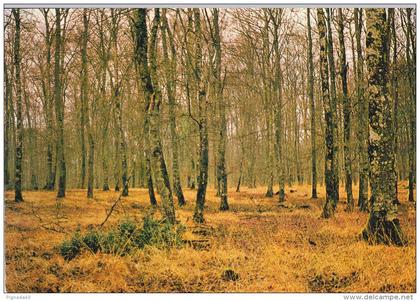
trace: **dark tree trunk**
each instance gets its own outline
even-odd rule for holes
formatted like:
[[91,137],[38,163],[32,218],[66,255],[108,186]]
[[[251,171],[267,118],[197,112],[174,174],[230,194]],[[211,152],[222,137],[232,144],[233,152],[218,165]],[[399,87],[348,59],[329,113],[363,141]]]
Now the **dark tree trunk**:
[[[172,33],[168,25],[166,14],[166,9],[164,9],[162,16],[162,38],[164,58],[164,64],[166,67],[166,87],[169,106],[169,121],[171,137],[172,153],[173,186],[176,195],[178,200],[178,205],[181,206],[185,205],[185,199],[182,191],[179,166],[178,136],[176,132],[175,102],[176,92],[176,82],[175,80],[177,63],[176,50]],[[171,52],[171,58],[169,59],[167,38],[166,40],[166,34],[168,34],[169,41]]]
[[394,162],[395,154],[393,149],[394,137],[392,122],[391,103],[388,98],[388,65],[387,58],[388,36],[386,22],[386,9],[366,9],[367,31],[366,45],[367,51],[367,66],[368,78],[367,95],[369,103],[369,151],[371,196],[371,209],[368,223],[361,236],[370,243],[375,244],[380,243],[400,245],[405,245],[406,241],[398,219],[398,207],[395,202],[396,198],[395,182],[397,181]]
[[[10,135],[10,126],[11,114],[10,105],[12,101],[12,97],[11,96],[12,92],[11,88],[11,82],[9,78],[9,74],[8,67],[6,60],[4,60],[4,79],[5,83],[4,104],[4,139],[3,137],[4,143],[4,185],[5,189],[9,189],[10,180],[9,161],[9,154],[11,147],[9,143]],[[6,28],[3,30],[6,31]]]
[[[395,168],[397,175],[398,180],[398,165],[397,163],[398,159],[398,136],[399,132],[398,121],[398,93],[397,58],[397,36],[395,22],[395,8],[389,8],[388,10],[390,29],[389,27],[391,37],[389,43],[390,43],[389,48],[390,48],[392,42],[393,49],[391,75],[391,95],[393,102],[393,110],[392,119],[394,130],[394,144],[395,164]],[[398,199],[398,181],[397,181],[395,187],[396,195]]]
[[14,51],[15,84],[16,88],[16,134],[17,138],[16,145],[15,173],[15,202],[23,202],[22,189],[22,167],[23,145],[23,131],[22,108],[22,94],[21,71],[21,59],[20,48],[21,44],[20,41],[21,25],[20,9],[14,9],[12,10],[15,21]]
[[271,21],[273,25],[273,36],[274,58],[275,68],[273,85],[275,101],[274,104],[274,113],[275,135],[275,155],[276,161],[275,165],[277,170],[277,181],[279,185],[279,202],[284,202],[285,198],[284,184],[283,149],[283,123],[282,110],[283,104],[281,79],[281,63],[280,40],[279,42],[280,34],[280,28],[283,11],[282,9],[273,9],[269,11]]
[[199,172],[197,184],[197,193],[195,210],[193,219],[197,223],[204,223],[204,218],[203,213],[205,201],[207,184],[208,182],[208,146],[209,148],[208,139],[207,116],[207,105],[205,84],[202,75],[202,46],[200,10],[197,8],[193,8],[194,22],[195,47],[194,62],[194,70],[198,107],[199,146]]
[[51,60],[52,56],[51,52],[52,48],[52,36],[51,27],[49,21],[48,14],[49,10],[43,8],[41,11],[43,15],[45,23],[46,31],[45,35],[46,57],[46,64],[42,84],[42,88],[44,100],[44,106],[46,122],[47,134],[47,175],[45,184],[44,189],[49,190],[54,190],[55,182],[55,172],[53,169],[53,147],[55,140],[55,133],[53,129],[53,112],[54,104],[53,100],[54,96],[51,90]]
[[215,54],[215,57],[213,69],[215,94],[219,120],[219,127],[218,132],[219,136],[217,148],[217,161],[216,165],[217,173],[217,181],[220,200],[220,204],[219,208],[221,211],[225,211],[229,209],[228,200],[226,164],[225,152],[226,152],[227,129],[227,125],[225,103],[226,100],[223,97],[223,87],[221,70],[222,66],[222,56],[221,41],[219,25],[219,10],[215,8],[212,10],[213,14],[212,27],[213,50]]
[[24,77],[23,88],[23,98],[25,102],[26,111],[25,109],[27,123],[28,127],[28,142],[30,147],[28,149],[29,162],[30,174],[30,189],[34,190],[38,190],[38,183],[36,173],[35,164],[34,151],[37,147],[36,142],[36,137],[34,133],[34,129],[32,123],[30,111],[30,103],[29,96],[25,87],[27,87],[25,78]]
[[344,131],[344,150],[345,172],[345,184],[347,196],[347,211],[354,211],[354,203],[352,191],[352,168],[350,150],[351,109],[350,100],[348,95],[347,76],[347,70],[348,66],[346,60],[346,56],[344,36],[344,19],[343,15],[342,8],[339,8],[338,12],[339,18],[339,29],[338,29],[340,48],[340,68],[343,98]]
[[[94,122],[93,119],[94,115],[89,105],[88,100],[89,91],[88,90],[88,77],[87,58],[87,54],[88,32],[89,22],[87,13],[88,13],[87,9],[83,9],[83,21],[82,44],[82,68],[81,85],[82,113],[84,115],[83,132],[84,134],[84,127],[87,127],[88,143],[89,148],[88,153],[87,190],[87,198],[93,198],[94,164],[94,154],[95,142],[93,136],[93,126]],[[82,188],[84,184],[84,172],[82,169]],[[82,157],[86,155],[83,153]],[[86,159],[82,159],[82,162]]]
[[358,204],[359,210],[367,212],[368,208],[368,186],[369,164],[367,152],[368,135],[369,131],[368,126],[368,105],[365,99],[364,82],[363,62],[361,42],[361,35],[363,23],[362,18],[363,10],[355,8],[354,13],[356,44],[357,59],[356,72],[357,102],[358,104],[358,143],[359,165],[359,185]]
[[163,213],[166,220],[169,224],[175,224],[175,212],[170,182],[164,157],[163,152],[160,134],[160,126],[159,117],[161,101],[161,93],[157,79],[157,41],[158,29],[160,21],[160,11],[158,8],[154,10],[154,16],[150,39],[150,67],[148,59],[148,34],[146,18],[147,16],[147,9],[136,9],[134,26],[135,34],[135,58],[140,70],[141,81],[146,102],[146,110],[149,116],[150,126],[150,130],[149,135],[151,147],[150,148],[153,161],[153,168],[155,175],[157,188],[162,200]]
[[[409,159],[409,195],[408,199],[410,202],[414,202],[414,189],[415,183],[416,165],[415,161],[416,151],[416,116],[415,112],[416,106],[416,73],[415,69],[416,61],[416,49],[415,40],[413,32],[412,17],[412,8],[407,8],[406,11],[406,58],[408,69],[408,78],[409,86],[410,90],[409,97],[411,104],[411,109],[409,115],[409,128],[410,136]],[[412,51],[413,55],[410,55]]]
[[308,94],[310,103],[311,125],[311,160],[312,182],[312,193],[311,197],[316,200],[317,196],[317,166],[316,162],[317,158],[316,151],[316,139],[315,116],[315,112],[314,89],[314,67],[312,49],[312,34],[310,18],[310,10],[308,7],[307,12],[307,18],[308,40]]
[[54,90],[57,130],[58,137],[57,138],[57,155],[59,178],[57,198],[61,198],[65,197],[66,185],[66,167],[64,151],[64,101],[62,93],[61,72],[62,72],[61,59],[62,46],[61,27],[61,9],[57,8],[55,9],[56,17],[55,48],[54,59]]
[[[317,9],[318,23],[318,27],[320,39],[320,63],[321,73],[322,95],[324,106],[325,124],[325,143],[326,147],[325,156],[325,173],[326,195],[326,200],[323,208],[322,217],[327,218],[333,216],[338,200],[338,179],[337,170],[336,135],[336,118],[335,79],[335,71],[332,65],[334,62],[332,56],[332,38],[327,38],[327,24],[329,24],[329,18],[325,19],[325,14],[323,9]],[[330,70],[331,81],[331,91],[329,85],[329,72]]]

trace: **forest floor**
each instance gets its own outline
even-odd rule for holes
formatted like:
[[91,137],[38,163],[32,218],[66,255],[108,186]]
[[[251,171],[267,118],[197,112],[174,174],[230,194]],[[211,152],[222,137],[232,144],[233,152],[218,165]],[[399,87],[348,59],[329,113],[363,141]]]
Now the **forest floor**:
[[[115,192],[95,191],[95,200],[87,200],[85,190],[68,190],[67,195],[58,206],[55,198],[56,192],[30,191],[23,193],[25,202],[16,205],[13,200],[13,192],[5,191],[5,225],[6,292],[30,292],[416,292],[416,249],[415,234],[416,228],[415,205],[407,203],[407,183],[399,183],[400,221],[410,243],[405,247],[371,246],[357,238],[366,224],[368,214],[357,212],[345,212],[345,194],[342,187],[340,192],[341,198],[335,217],[327,220],[320,218],[325,188],[319,187],[319,200],[310,200],[310,185],[287,187],[285,206],[278,206],[277,197],[265,198],[265,188],[241,188],[241,192],[229,191],[229,212],[218,212],[219,200],[212,189],[208,190],[205,212],[206,226],[213,230],[205,238],[209,243],[208,248],[198,249],[188,245],[179,248],[163,249],[148,247],[126,256],[85,252],[70,261],[64,260],[57,247],[64,239],[69,238],[79,223],[82,230],[101,223],[119,194]],[[130,197],[123,198],[106,224],[110,226],[127,217],[140,222],[150,206],[146,189],[130,189]],[[188,204],[181,209],[176,207],[177,219],[187,227],[186,235],[191,239],[194,235],[191,230],[194,225],[191,219],[194,208],[195,192],[186,188],[185,193]],[[238,277],[228,280],[221,275],[227,270],[233,270]]]

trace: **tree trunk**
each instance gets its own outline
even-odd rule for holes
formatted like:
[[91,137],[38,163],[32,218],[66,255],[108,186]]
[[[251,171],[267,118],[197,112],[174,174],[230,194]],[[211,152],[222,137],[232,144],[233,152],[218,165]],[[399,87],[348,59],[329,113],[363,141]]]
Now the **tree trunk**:
[[369,103],[369,159],[370,163],[371,207],[368,223],[362,234],[363,238],[369,242],[375,244],[380,243],[400,245],[405,245],[406,241],[397,216],[398,206],[394,203],[396,199],[395,182],[397,181],[394,162],[395,154],[393,149],[394,141],[394,135],[392,123],[391,103],[389,102],[387,89],[388,79],[387,75],[388,69],[386,56],[388,43],[386,28],[386,9],[366,9],[367,31],[366,45],[368,78],[367,95]]
[[[89,151],[88,152],[87,190],[87,198],[93,198],[94,162],[94,154],[95,142],[93,136],[93,126],[94,122],[93,119],[94,115],[89,105],[88,100],[89,93],[88,86],[88,78],[87,57],[87,53],[88,31],[89,22],[87,13],[88,13],[87,9],[83,9],[83,21],[82,44],[82,58],[81,95],[83,108],[82,113],[84,117],[83,129],[86,125],[87,130]],[[82,188],[84,184],[84,172],[82,169]],[[86,155],[83,153],[82,157]]]
[[271,148],[272,141],[271,140],[271,133],[272,129],[271,120],[272,111],[271,102],[270,84],[271,78],[268,74],[269,73],[268,69],[270,69],[270,62],[269,39],[269,20],[267,16],[265,16],[264,25],[262,32],[263,51],[262,66],[263,95],[264,99],[264,106],[266,134],[265,148],[265,162],[267,181],[267,190],[265,196],[268,197],[273,197],[273,176]]
[[[185,205],[185,200],[181,185],[179,165],[178,136],[176,132],[175,102],[176,92],[176,83],[175,79],[176,71],[176,65],[177,59],[173,36],[168,24],[166,16],[166,9],[163,9],[162,18],[162,38],[164,59],[163,64],[165,65],[166,77],[166,86],[169,108],[168,108],[172,150],[172,160],[173,182],[173,187],[178,200],[178,205],[181,206]],[[168,34],[169,41],[171,52],[171,58],[169,59],[167,39],[166,38],[166,34]]]
[[123,127],[122,108],[122,101],[120,93],[120,88],[121,83],[118,83],[114,93],[115,109],[116,114],[117,132],[118,130],[117,137],[119,146],[119,150],[121,153],[121,168],[122,176],[121,174],[122,184],[122,196],[128,196],[128,190],[127,173],[128,175],[127,166],[127,147],[126,140]]
[[275,98],[274,110],[275,126],[275,145],[277,176],[279,187],[279,202],[284,202],[285,198],[284,183],[283,152],[283,127],[282,110],[283,104],[281,78],[281,62],[280,43],[279,39],[280,33],[280,24],[282,17],[283,9],[273,9],[269,11],[271,21],[273,24],[273,37],[274,59],[275,64],[274,79],[273,85]]
[[[416,116],[415,112],[416,104],[416,77],[415,73],[416,55],[415,41],[413,32],[413,28],[411,16],[412,12],[412,8],[407,8],[406,11],[406,58],[408,69],[408,78],[410,91],[409,93],[409,97],[411,104],[411,109],[409,115],[410,144],[409,151],[409,195],[408,199],[410,202],[414,202],[414,191],[415,181],[416,165],[415,161],[416,151]],[[413,55],[410,54],[412,50]]]
[[362,22],[362,17],[363,13],[361,9],[354,8],[354,14],[357,58],[356,73],[357,101],[358,105],[358,137],[359,145],[358,143],[359,163],[359,187],[358,204],[359,210],[367,212],[368,208],[368,183],[369,167],[368,154],[367,156],[368,149],[367,145],[368,141],[368,105],[365,100],[364,81],[363,62],[361,42],[361,35],[363,23]]
[[21,30],[20,23],[21,25],[20,9],[12,9],[15,22],[14,51],[15,84],[16,88],[16,118],[17,122],[16,127],[16,134],[17,138],[16,145],[15,176],[15,202],[23,202],[22,189],[22,167],[23,145],[23,131],[22,108],[22,94],[21,71],[20,36]]
[[161,101],[161,94],[157,80],[157,41],[158,29],[160,21],[160,12],[158,8],[154,10],[155,14],[152,27],[150,41],[150,68],[148,60],[148,35],[146,18],[147,14],[147,9],[140,9],[136,10],[134,28],[136,37],[135,46],[135,58],[139,66],[142,85],[146,102],[146,106],[150,119],[150,132],[149,134],[151,146],[151,152],[155,174],[157,188],[161,197],[164,217],[169,224],[175,224],[175,213],[170,182],[163,153],[160,135],[159,112]]
[[[323,9],[317,9],[318,23],[318,27],[320,39],[320,59],[321,73],[322,95],[324,106],[325,124],[325,142],[326,146],[325,161],[325,173],[326,195],[326,200],[323,208],[322,217],[325,218],[330,218],[334,213],[338,200],[338,179],[337,175],[336,130],[335,75],[335,71],[332,65],[334,62],[332,56],[332,38],[327,38],[327,23]],[[330,71],[331,81],[331,92],[330,89],[328,79],[329,77],[328,72]]]
[[225,153],[226,151],[227,129],[226,110],[223,95],[223,87],[221,70],[222,66],[222,56],[221,41],[219,25],[219,10],[216,8],[212,9],[213,15],[213,25],[212,34],[215,57],[214,62],[214,74],[215,95],[219,118],[219,128],[218,132],[219,136],[217,148],[217,179],[220,195],[220,204],[219,208],[221,211],[225,211],[229,209],[228,201],[226,163]]
[[307,17],[308,39],[308,94],[310,103],[311,125],[311,160],[312,182],[312,194],[311,196],[313,199],[317,199],[317,166],[316,162],[317,158],[316,149],[316,139],[315,116],[315,112],[314,89],[314,67],[312,49],[312,34],[310,18],[310,10],[308,7],[307,12]]
[[205,85],[202,75],[202,38],[200,12],[198,8],[193,8],[194,22],[195,47],[194,60],[194,71],[196,88],[196,92],[198,104],[198,113],[199,143],[199,171],[197,187],[197,193],[195,210],[193,219],[197,223],[204,223],[204,218],[203,213],[205,201],[207,184],[208,182],[208,149],[209,145],[208,140],[207,117],[207,101]]
[[62,93],[61,72],[62,74],[61,57],[62,48],[61,25],[61,9],[57,8],[55,9],[56,17],[55,48],[54,59],[54,89],[55,105],[57,128],[57,154],[58,166],[59,178],[57,198],[65,198],[66,182],[66,167],[64,151],[64,101]]
[[25,87],[27,87],[26,83],[26,79],[24,76],[23,87],[23,98],[25,102],[26,111],[26,117],[28,128],[28,141],[29,145],[28,152],[29,159],[30,177],[30,189],[34,190],[38,190],[38,184],[35,167],[34,149],[38,148],[37,147],[36,142],[33,140],[37,138],[34,133],[31,117],[30,110],[30,103],[29,96]]
[[150,157],[151,151],[150,153],[149,124],[149,117],[146,110],[146,114],[144,118],[143,130],[144,138],[144,143],[145,153],[144,153],[146,169],[145,171],[147,182],[148,191],[149,197],[150,202],[152,206],[156,206],[157,205],[157,201],[155,195],[153,182]]
[[395,8],[389,8],[388,10],[390,29],[389,27],[391,37],[390,39],[390,43],[392,42],[393,49],[391,75],[391,95],[393,102],[393,108],[392,119],[394,130],[394,144],[395,164],[395,168],[397,175],[397,181],[395,187],[397,199],[398,197],[398,163],[397,165],[398,157],[398,137],[399,133],[398,124],[398,93],[397,58],[397,36],[395,22]]
[[[9,189],[10,182],[9,159],[9,154],[11,147],[9,143],[10,135],[10,128],[11,112],[10,107],[12,100],[12,90],[11,81],[9,78],[8,64],[5,58],[4,63],[4,79],[5,83],[4,104],[4,135],[3,139],[4,143],[4,186],[5,190]],[[4,30],[6,32],[6,26]],[[6,47],[4,51],[6,52]]]
[[347,70],[348,66],[346,60],[346,56],[344,36],[344,19],[343,15],[342,8],[338,8],[339,22],[338,30],[340,47],[340,53],[341,77],[343,97],[343,104],[344,126],[344,146],[345,180],[345,184],[347,196],[347,211],[354,211],[354,202],[352,192],[352,169],[350,151],[351,110],[350,100],[348,95],[347,76]]
[[52,36],[48,15],[49,10],[43,8],[41,11],[44,17],[45,24],[46,30],[45,35],[46,57],[46,69],[43,76],[42,88],[44,100],[44,106],[46,122],[47,134],[46,143],[47,141],[47,175],[45,184],[44,189],[49,190],[54,190],[55,182],[55,173],[53,169],[53,147],[55,140],[55,133],[53,129],[54,128],[53,113],[54,107],[53,96],[51,89],[51,62]]

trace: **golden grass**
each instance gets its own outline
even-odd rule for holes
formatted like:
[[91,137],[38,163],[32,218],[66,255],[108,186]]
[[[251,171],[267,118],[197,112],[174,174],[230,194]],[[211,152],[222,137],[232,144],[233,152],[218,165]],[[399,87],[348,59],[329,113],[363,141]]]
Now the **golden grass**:
[[[206,224],[215,229],[210,238],[210,248],[201,251],[188,246],[177,249],[163,250],[150,247],[125,257],[102,254],[83,253],[68,263],[61,257],[56,248],[69,234],[55,232],[63,230],[71,234],[80,223],[83,230],[104,220],[106,213],[119,194],[112,192],[95,191],[95,200],[87,200],[84,190],[69,190],[65,199],[57,204],[54,192],[34,191],[24,193],[25,202],[20,204],[13,203],[13,192],[5,192],[5,212],[6,292],[251,292],[415,292],[415,226],[415,207],[407,202],[406,183],[400,183],[401,217],[402,227],[409,239],[408,247],[371,246],[357,239],[367,220],[367,214],[358,212],[345,212],[344,190],[334,219],[325,220],[320,218],[324,189],[319,187],[320,200],[309,200],[310,185],[292,187],[298,191],[293,193],[287,188],[287,203],[292,208],[281,208],[277,206],[277,198],[264,198],[265,188],[248,189],[243,187],[240,193],[229,191],[230,212],[218,212],[219,201],[212,189],[208,190],[205,214]],[[130,189],[130,197],[124,198],[107,223],[108,227],[127,217],[140,221],[150,208],[146,189]],[[192,216],[194,207],[195,191],[185,191],[188,203],[183,209],[177,208],[177,219],[189,227],[193,227]],[[221,275],[227,269],[231,269],[239,275],[239,281],[225,281]],[[310,204],[310,210],[293,207],[302,204]],[[190,238],[195,236],[189,230],[185,235]]]

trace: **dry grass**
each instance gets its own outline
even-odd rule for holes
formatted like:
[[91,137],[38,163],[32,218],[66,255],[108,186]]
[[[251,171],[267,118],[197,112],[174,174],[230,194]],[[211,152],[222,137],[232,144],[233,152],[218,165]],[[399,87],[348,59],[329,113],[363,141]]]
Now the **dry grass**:
[[[230,212],[218,212],[219,203],[213,190],[208,191],[205,214],[206,224],[214,229],[210,238],[210,249],[198,250],[188,246],[179,249],[161,250],[150,247],[125,257],[102,254],[84,253],[67,263],[59,254],[56,247],[75,230],[78,224],[84,229],[102,222],[118,193],[95,191],[95,200],[87,200],[83,190],[70,190],[64,200],[57,204],[54,192],[24,192],[25,203],[19,204],[13,202],[13,192],[5,192],[6,292],[252,292],[415,292],[415,222],[415,207],[406,202],[407,196],[406,183],[400,183],[401,216],[402,226],[410,241],[408,247],[371,246],[357,239],[367,220],[367,214],[356,212],[350,213],[344,212],[345,202],[341,200],[335,217],[329,220],[320,219],[324,188],[319,188],[321,199],[309,200],[310,185],[292,187],[298,191],[293,193],[287,187],[287,203],[292,208],[281,208],[277,206],[277,198],[264,198],[264,188],[251,189],[243,188],[241,193],[229,191]],[[106,225],[110,226],[126,216],[140,221],[150,208],[146,189],[130,189],[130,196],[123,200]],[[181,209],[177,208],[177,218],[191,228],[195,191],[186,191],[187,205]],[[238,281],[225,281],[221,275],[229,268],[239,275]],[[297,208],[301,204],[310,204],[310,209]],[[195,236],[189,231],[185,237]]]

